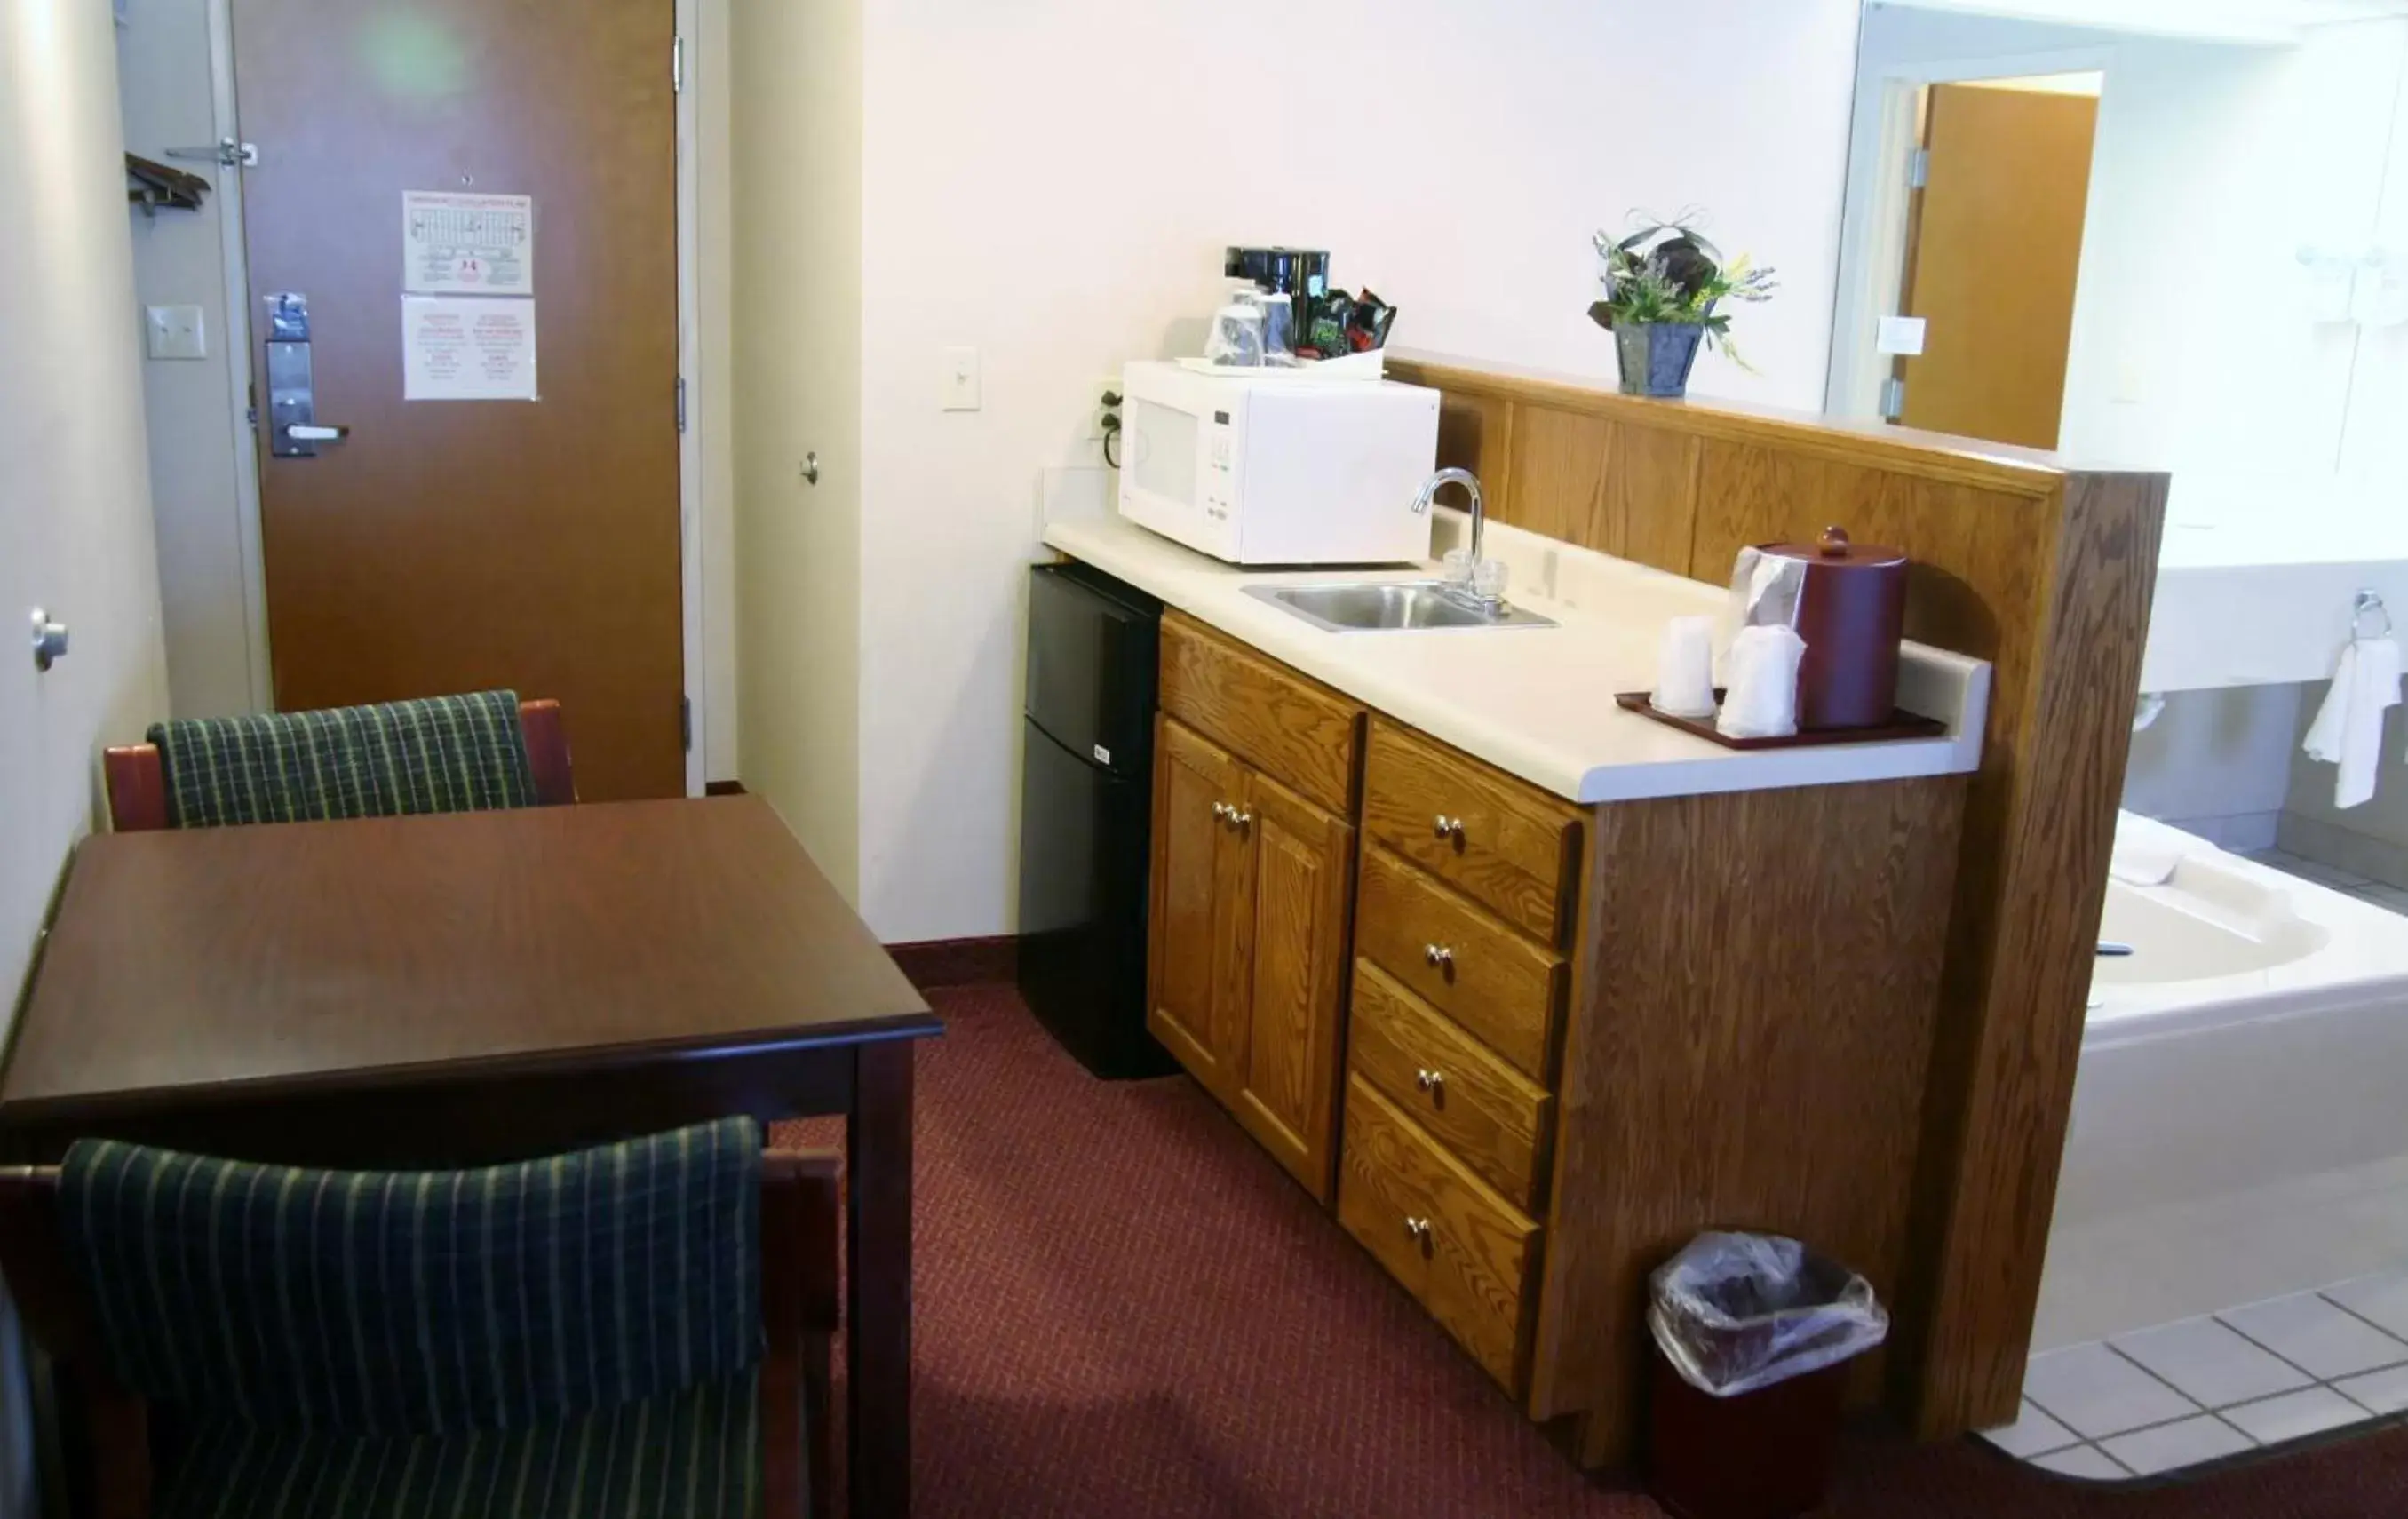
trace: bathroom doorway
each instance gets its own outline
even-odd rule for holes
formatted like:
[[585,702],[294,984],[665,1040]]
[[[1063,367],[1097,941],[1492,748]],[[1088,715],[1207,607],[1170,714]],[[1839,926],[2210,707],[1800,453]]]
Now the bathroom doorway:
[[1832,365],[1830,410],[1992,442],[2048,450],[2059,448],[2104,72],[2074,55],[1929,62],[1881,79],[1870,140],[1857,143]]
[[2101,76],[2096,71],[1929,84],[1916,92],[1920,128],[1909,169],[1908,227],[1899,279],[1902,341],[1894,341],[1886,418],[1906,426],[2048,450],[2058,444]]

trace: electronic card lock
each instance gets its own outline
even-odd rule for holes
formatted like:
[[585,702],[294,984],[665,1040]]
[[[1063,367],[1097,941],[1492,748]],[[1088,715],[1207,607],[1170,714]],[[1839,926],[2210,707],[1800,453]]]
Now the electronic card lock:
[[278,293],[264,297],[267,309],[266,370],[270,451],[273,457],[316,457],[320,444],[339,441],[348,436],[349,426],[322,424],[315,417],[310,333],[307,296],[297,293]]

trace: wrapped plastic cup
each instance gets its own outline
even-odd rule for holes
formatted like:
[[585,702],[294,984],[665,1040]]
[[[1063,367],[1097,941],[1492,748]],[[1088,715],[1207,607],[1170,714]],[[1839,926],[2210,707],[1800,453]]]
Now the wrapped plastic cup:
[[1716,710],[1712,680],[1713,619],[1703,615],[1675,618],[1668,623],[1659,651],[1658,669],[1650,702],[1657,711],[1683,718],[1704,718]]
[[1728,677],[1725,698],[1716,720],[1716,731],[1731,738],[1786,737],[1797,732],[1798,677],[1806,643],[1788,626],[1752,626],[1742,628],[1732,642],[1727,660]]

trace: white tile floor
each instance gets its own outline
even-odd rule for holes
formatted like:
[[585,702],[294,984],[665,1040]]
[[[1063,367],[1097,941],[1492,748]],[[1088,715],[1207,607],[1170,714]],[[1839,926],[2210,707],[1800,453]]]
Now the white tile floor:
[[[1982,1436],[2008,1455],[2058,1475],[2101,1482],[2131,1482],[2408,1411],[2408,1270],[2401,1270],[2042,1354],[2028,1364],[2021,1413],[2016,1423]],[[2279,850],[2250,853],[2250,859],[2408,916],[2408,891]]]
[[2045,1353],[2028,1363],[2019,1420],[1983,1437],[2008,1455],[2060,1475],[2104,1482],[2131,1482],[2408,1411],[2408,1269]]
[[2343,868],[2278,849],[2248,852],[2246,857],[2271,867],[2327,886],[2349,896],[2399,913],[2408,914],[2408,888],[2375,881]]

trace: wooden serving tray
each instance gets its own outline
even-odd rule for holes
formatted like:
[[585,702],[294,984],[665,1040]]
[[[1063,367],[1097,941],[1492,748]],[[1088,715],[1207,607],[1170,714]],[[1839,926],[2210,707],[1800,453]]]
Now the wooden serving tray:
[[[1745,751],[1920,738],[1944,736],[1948,728],[1943,722],[1900,709],[1895,709],[1889,722],[1865,727],[1805,730],[1784,737],[1730,738],[1716,731],[1713,718],[1684,718],[1656,710],[1649,692],[1616,693],[1616,705],[1659,723],[1729,749]],[[1725,688],[1714,688],[1717,704],[1725,697]]]

